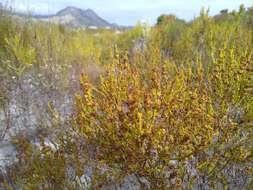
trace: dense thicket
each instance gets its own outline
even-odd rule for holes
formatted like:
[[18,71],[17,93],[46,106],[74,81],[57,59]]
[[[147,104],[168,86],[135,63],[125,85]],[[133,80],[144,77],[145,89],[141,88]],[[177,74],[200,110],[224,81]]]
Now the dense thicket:
[[253,185],[253,32],[252,24],[253,16],[252,8],[246,10],[242,5],[237,13],[224,10],[218,15],[211,17],[203,10],[198,17],[188,23],[171,15],[161,15],[155,27],[139,24],[133,29],[124,31],[102,30],[71,30],[60,26],[20,19],[13,19],[2,10],[0,20],[0,97],[1,141],[11,138],[16,151],[15,160],[4,169],[0,182],[0,188],[9,189],[21,188],[25,190],[78,189],[128,189],[131,183],[134,189],[252,189]]

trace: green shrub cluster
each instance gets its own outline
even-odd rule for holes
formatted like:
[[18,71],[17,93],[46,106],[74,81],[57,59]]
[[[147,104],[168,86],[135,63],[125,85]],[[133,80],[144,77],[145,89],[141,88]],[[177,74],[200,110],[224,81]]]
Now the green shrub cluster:
[[[171,15],[159,17],[157,25],[153,27],[138,25],[133,29],[118,34],[114,31],[103,30],[93,31],[65,29],[59,26],[29,21],[24,25],[17,23],[10,18],[11,22],[4,19],[0,21],[0,39],[1,72],[0,95],[1,109],[5,110],[9,107],[2,103],[7,101],[11,94],[10,85],[16,85],[22,90],[23,81],[28,77],[39,82],[38,86],[39,92],[55,92],[49,97],[46,111],[48,118],[41,117],[36,126],[38,131],[31,139],[23,134],[12,138],[17,151],[17,161],[8,168],[9,179],[0,179],[0,184],[7,189],[21,188],[25,190],[78,189],[106,189],[112,184],[121,184],[126,177],[134,175],[143,189],[252,189],[253,183],[253,48],[252,9],[247,10],[241,6],[239,12],[222,11],[220,15],[211,18],[204,9],[197,18],[187,23]],[[54,101],[66,92],[75,99],[72,103],[73,109],[63,118]],[[144,39],[141,52],[135,48],[139,39]],[[81,83],[79,88],[73,88],[77,83]],[[7,113],[5,122],[10,117]],[[7,129],[12,127],[8,122]],[[13,76],[18,80],[12,81]],[[38,77],[40,73],[43,77]]]

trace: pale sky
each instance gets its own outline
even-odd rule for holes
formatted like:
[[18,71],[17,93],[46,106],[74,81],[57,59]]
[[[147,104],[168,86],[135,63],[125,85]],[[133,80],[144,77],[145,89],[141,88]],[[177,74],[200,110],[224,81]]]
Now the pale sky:
[[112,23],[116,23],[122,25],[135,25],[139,21],[143,20],[148,21],[151,25],[155,22],[157,17],[162,14],[174,14],[180,18],[187,20],[191,20],[198,15],[202,7],[210,8],[210,14],[212,15],[218,13],[221,9],[238,10],[240,4],[244,4],[247,7],[253,6],[253,0],[0,0],[0,2],[5,3],[6,1],[14,7],[14,9],[21,11],[27,11],[31,12],[35,14],[53,14],[67,6],[73,6],[84,9],[92,9],[100,16]]

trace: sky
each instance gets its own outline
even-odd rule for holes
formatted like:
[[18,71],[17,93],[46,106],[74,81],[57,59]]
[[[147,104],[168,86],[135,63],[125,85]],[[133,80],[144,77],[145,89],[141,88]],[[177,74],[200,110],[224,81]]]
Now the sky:
[[217,14],[220,10],[225,9],[234,10],[238,10],[240,4],[244,4],[247,7],[253,6],[253,0],[0,0],[4,4],[8,4],[12,6],[15,10],[27,12],[27,11],[34,14],[53,14],[67,6],[73,6],[84,9],[92,9],[100,16],[108,21],[112,23],[116,23],[122,25],[135,25],[139,21],[145,21],[151,24],[155,22],[158,16],[162,14],[173,14],[188,21],[199,15],[201,8],[209,8],[211,15]]

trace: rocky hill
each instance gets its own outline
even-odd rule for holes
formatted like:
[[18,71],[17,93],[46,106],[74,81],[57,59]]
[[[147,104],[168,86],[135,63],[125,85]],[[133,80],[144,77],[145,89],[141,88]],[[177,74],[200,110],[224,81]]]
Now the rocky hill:
[[64,25],[73,28],[94,28],[92,29],[101,28],[118,28],[118,26],[114,24],[112,24],[108,22],[99,16],[91,9],[84,10],[79,8],[73,7],[65,7],[67,8],[61,10],[54,15],[37,15],[33,17],[35,18],[44,21],[49,21],[55,23]]

